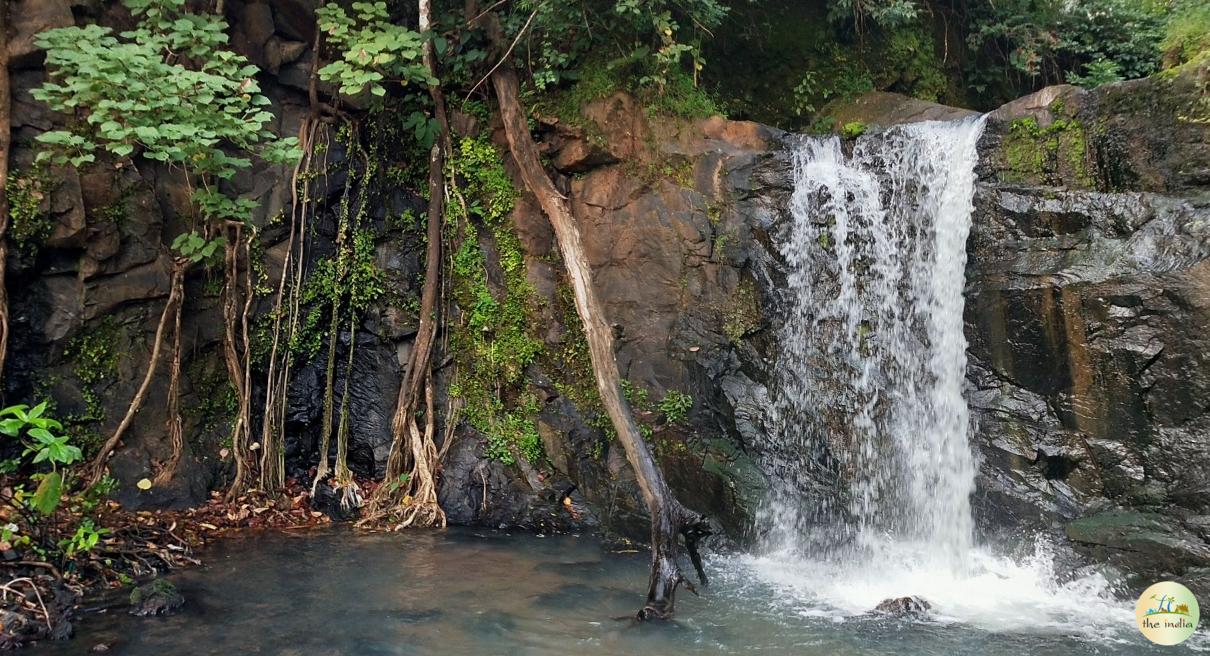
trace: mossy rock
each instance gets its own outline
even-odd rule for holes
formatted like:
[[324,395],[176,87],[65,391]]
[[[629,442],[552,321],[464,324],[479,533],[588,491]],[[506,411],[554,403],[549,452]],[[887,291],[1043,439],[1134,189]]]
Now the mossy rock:
[[130,605],[130,614],[143,617],[167,615],[174,613],[182,607],[185,600],[172,583],[162,579],[157,579],[137,587],[131,591],[129,599]]

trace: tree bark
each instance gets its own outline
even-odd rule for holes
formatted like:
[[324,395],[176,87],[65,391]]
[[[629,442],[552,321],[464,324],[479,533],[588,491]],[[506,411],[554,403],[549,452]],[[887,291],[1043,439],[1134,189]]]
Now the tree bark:
[[[402,518],[398,526],[446,526],[446,517],[438,502],[436,487],[437,450],[435,444],[435,421],[430,376],[431,356],[437,333],[437,306],[441,267],[441,230],[445,208],[444,165],[449,139],[449,129],[443,93],[439,84],[432,84],[429,89],[440,131],[430,150],[428,189],[426,264],[417,332],[402,381],[392,422],[393,441],[386,468],[383,484],[373,499],[365,521],[372,521],[398,507]],[[422,35],[432,30],[431,0],[418,0],[419,30]],[[432,76],[437,77],[436,55],[432,40],[425,38],[422,52],[423,62]],[[420,430],[415,419],[423,390],[426,413],[424,431]]]
[[[679,542],[678,533],[685,537],[686,545],[703,585],[707,583],[696,546],[699,538],[709,533],[709,525],[704,516],[684,507],[672,494],[641,432],[623,393],[615,357],[613,333],[607,323],[593,285],[591,271],[584,249],[579,229],[566,199],[557,189],[541,165],[538,150],[529,131],[528,122],[519,100],[519,82],[511,62],[503,61],[491,75],[508,143],[524,184],[534,194],[552,226],[574,293],[576,309],[582,323],[589,348],[598,393],[634,471],[651,519],[651,574],[647,600],[636,616],[639,620],[668,618],[673,613],[676,589],[683,582],[692,590],[692,586],[684,578],[678,563]],[[489,37],[498,50],[505,44],[497,19],[490,13],[486,18]]]
[[8,69],[7,41],[9,2],[0,2],[0,401],[3,401],[5,392],[4,377],[4,367],[6,362],[9,338],[9,316],[6,286],[7,245],[7,233],[10,222],[10,208],[7,194],[8,162],[11,140],[11,93]]

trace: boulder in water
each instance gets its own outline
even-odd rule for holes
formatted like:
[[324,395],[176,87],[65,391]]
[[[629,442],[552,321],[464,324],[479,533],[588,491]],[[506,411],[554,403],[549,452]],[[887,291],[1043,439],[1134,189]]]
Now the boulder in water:
[[919,617],[927,615],[931,608],[931,604],[919,596],[906,596],[897,598],[889,598],[881,602],[874,608],[874,612],[901,617]]
[[184,605],[184,599],[173,584],[162,579],[158,579],[134,589],[130,595],[130,614],[145,617],[171,614]]

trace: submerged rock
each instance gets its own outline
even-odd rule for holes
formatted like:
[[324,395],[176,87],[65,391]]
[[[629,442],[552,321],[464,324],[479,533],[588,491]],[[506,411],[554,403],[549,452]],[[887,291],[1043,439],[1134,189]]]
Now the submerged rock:
[[906,596],[898,598],[890,598],[881,602],[874,608],[874,612],[901,617],[915,618],[927,615],[931,608],[931,604],[919,596]]
[[157,579],[149,583],[137,587],[130,593],[130,614],[143,617],[164,615],[168,615],[173,613],[183,606],[185,600],[172,583],[161,579]]

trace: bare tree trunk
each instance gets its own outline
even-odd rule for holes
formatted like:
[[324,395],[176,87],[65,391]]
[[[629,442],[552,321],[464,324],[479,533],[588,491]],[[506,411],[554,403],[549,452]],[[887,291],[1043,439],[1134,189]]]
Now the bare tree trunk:
[[[401,385],[392,424],[393,441],[382,485],[371,502],[367,520],[375,520],[400,505],[401,527],[413,525],[445,526],[446,518],[437,501],[436,483],[437,451],[434,440],[435,414],[431,388],[430,361],[437,334],[436,313],[441,267],[441,227],[444,217],[444,162],[449,133],[444,97],[439,83],[428,87],[441,133],[430,149],[429,194],[425,278],[422,292],[418,330]],[[419,31],[423,34],[432,28],[431,0],[419,0]],[[433,76],[437,76],[436,58],[432,40],[425,40],[423,52],[424,64]],[[422,388],[425,393],[426,425],[422,433],[415,417]],[[408,503],[402,504],[401,499],[408,499]]]
[[[579,229],[565,197],[557,190],[541,165],[537,147],[529,131],[527,118],[518,100],[519,81],[510,61],[503,61],[491,75],[509,145],[525,185],[534,194],[552,226],[573,288],[577,312],[582,322],[589,347],[598,393],[634,471],[651,518],[651,546],[652,554],[649,592],[646,603],[636,616],[639,620],[668,618],[673,612],[676,588],[683,582],[692,590],[692,586],[684,578],[678,563],[679,534],[684,535],[689,552],[702,583],[707,583],[696,546],[697,539],[709,533],[709,525],[704,516],[685,508],[670,491],[660,469],[642,435],[622,390],[615,357],[613,335],[596,296]],[[500,52],[505,45],[496,16],[489,14],[486,21],[490,39]]]
[[0,402],[4,397],[5,392],[4,377],[4,367],[6,362],[9,338],[9,315],[6,285],[7,246],[6,237],[10,222],[10,208],[7,194],[8,162],[11,140],[11,93],[8,69],[7,40],[9,2],[3,0],[0,4]]
[[113,434],[104,444],[85,470],[83,478],[90,486],[98,481],[104,471],[108,457],[118,445],[126,431],[141,408],[158,367],[166,329],[170,318],[174,316],[179,304],[184,304],[184,277],[189,265],[188,261],[180,260],[174,262],[171,281],[171,290],[165,305],[155,334],[153,347],[145,375],[126,413]]

